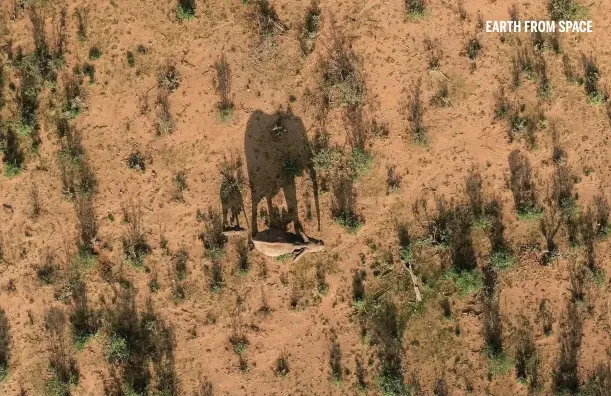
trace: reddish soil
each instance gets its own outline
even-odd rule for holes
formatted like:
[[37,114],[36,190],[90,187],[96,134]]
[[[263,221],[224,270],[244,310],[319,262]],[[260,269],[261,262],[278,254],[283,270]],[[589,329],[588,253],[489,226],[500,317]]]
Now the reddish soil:
[[[519,40],[530,46],[530,35],[485,33],[476,29],[478,10],[485,20],[508,19],[509,1],[465,1],[467,19],[461,22],[455,1],[428,1],[425,17],[408,21],[404,1],[321,1],[321,26],[313,53],[304,58],[299,47],[299,36],[309,1],[273,0],[274,8],[289,30],[277,38],[277,47],[263,51],[257,45],[258,35],[248,18],[250,7],[238,0],[197,2],[195,19],[177,22],[174,1],[90,1],[86,39],[79,42],[74,10],[86,4],[68,2],[68,35],[65,72],[87,60],[89,48],[96,44],[103,53],[95,64],[95,84],[84,84],[86,108],[74,120],[98,183],[93,199],[102,249],[96,265],[83,274],[92,307],[108,308],[122,277],[135,286],[139,308],[150,298],[156,313],[175,329],[174,366],[182,395],[191,395],[206,377],[219,395],[269,395],[358,394],[354,357],[362,356],[368,387],[364,394],[381,394],[378,384],[380,366],[376,345],[363,337],[352,299],[353,271],[366,269],[366,293],[381,289],[389,279],[374,277],[372,268],[386,250],[393,254],[395,293],[403,313],[413,312],[402,337],[404,381],[416,375],[426,394],[432,394],[437,378],[444,377],[451,395],[467,394],[468,383],[478,395],[527,395],[527,386],[516,380],[515,368],[505,374],[490,376],[482,328],[481,291],[461,297],[451,282],[441,278],[436,288],[423,286],[424,304],[415,304],[411,281],[400,262],[394,220],[405,219],[415,239],[427,234],[412,212],[414,202],[423,196],[433,209],[435,196],[464,200],[464,179],[473,164],[483,175],[485,194],[502,202],[506,237],[516,256],[512,268],[499,272],[500,306],[505,350],[513,358],[519,315],[530,318],[541,365],[542,394],[553,394],[552,378],[560,348],[559,338],[571,292],[569,265],[582,259],[584,247],[569,247],[565,225],[556,235],[560,253],[546,266],[537,261],[546,244],[537,220],[518,220],[508,183],[508,153],[517,148],[531,160],[541,198],[553,175],[551,124],[555,124],[576,182],[574,189],[581,209],[592,205],[593,196],[601,192],[611,199],[611,132],[606,106],[589,104],[583,86],[568,83],[563,71],[562,55],[567,53],[582,76],[581,55],[595,56],[603,88],[611,76],[610,3],[599,0],[587,5],[595,33],[561,35],[562,54],[544,51],[551,87],[551,99],[539,102],[549,123],[536,131],[536,146],[530,150],[522,137],[509,142],[507,121],[495,119],[495,94],[502,85],[512,103],[525,103],[529,112],[537,106],[537,83],[523,78],[519,89],[512,89],[511,61]],[[330,51],[332,18],[363,62],[366,117],[388,124],[389,136],[371,139],[372,168],[355,182],[357,210],[365,222],[352,234],[332,219],[332,191],[320,191],[321,231],[317,231],[316,215],[308,219],[306,205],[313,205],[312,183],[306,172],[296,178],[298,213],[307,234],[325,241],[326,251],[312,254],[295,263],[266,257],[255,251],[249,253],[251,270],[244,276],[237,271],[233,237],[222,260],[224,286],[218,293],[210,290],[209,259],[198,237],[203,228],[196,211],[221,207],[219,163],[233,151],[245,158],[245,133],[250,115],[257,110],[270,114],[289,105],[311,139],[318,119],[306,92],[318,90],[319,62]],[[75,256],[78,227],[73,202],[63,194],[54,117],[51,88],[47,86],[40,98],[41,143],[37,154],[28,153],[25,168],[15,177],[0,176],[0,234],[5,258],[0,262],[0,304],[11,326],[9,375],[0,383],[0,394],[45,395],[45,382],[50,375],[48,356],[53,342],[45,329],[45,311],[54,305],[70,313],[71,305],[55,298],[56,284],[41,284],[35,271],[50,251],[64,270]],[[609,238],[596,239],[596,265],[604,271],[602,281],[587,283],[585,300],[579,305],[584,322],[578,364],[583,383],[599,363],[607,363],[606,349],[611,347],[609,294],[611,267]],[[81,352],[72,348],[80,373],[73,395],[102,395],[112,373],[106,358],[107,334],[103,327]],[[129,227],[121,219],[130,202],[141,206],[144,231],[152,252],[144,258],[146,270],[128,265],[124,259],[122,239]],[[170,60],[180,73],[180,86],[169,97],[175,128],[171,135],[157,136],[155,129],[158,68]],[[33,50],[32,27],[27,11],[20,11],[13,20],[13,2],[3,1],[0,45],[11,39],[13,49]],[[422,80],[424,123],[429,130],[426,147],[412,142],[407,118],[401,109],[418,79]],[[224,52],[232,70],[231,97],[235,107],[229,121],[220,120],[213,64]],[[185,247],[189,255],[184,300],[173,297],[173,261],[161,246],[163,236],[171,253]],[[415,254],[414,271],[420,279],[448,262],[447,254],[428,247]],[[249,344],[244,355],[249,368],[244,372],[229,340],[236,323],[236,308]],[[326,124],[334,143],[347,144],[341,108],[332,107]],[[335,331],[341,348],[342,382],[332,379],[330,369],[330,344]],[[488,238],[484,230],[472,231],[480,272],[490,257]],[[429,71],[424,38],[439,39],[442,55],[439,71]],[[522,19],[548,19],[544,2],[517,2]],[[538,318],[539,304],[546,297],[554,319],[552,334],[545,336]],[[451,106],[439,109],[429,103],[440,82],[448,80]],[[395,165],[402,178],[398,191],[386,194],[386,166]],[[467,42],[475,34],[482,46],[473,69],[464,52]],[[1,112],[4,122],[17,116],[16,93],[6,88],[7,105]],[[137,149],[143,154],[147,168],[142,173],[127,166],[127,157]],[[175,200],[174,174],[185,171],[187,187],[181,200]],[[275,375],[276,360],[284,350],[288,354],[289,375]],[[326,269],[326,294],[316,291],[316,264]],[[32,186],[38,189],[42,210],[39,216],[32,216]],[[99,266],[102,261],[111,263],[115,281],[103,280]],[[439,304],[446,295],[452,303],[452,318],[444,318]],[[252,210],[248,182],[242,192],[249,223]],[[57,6],[45,12],[49,38]],[[19,81],[18,69],[7,65],[7,81]],[[156,273],[160,290],[151,293],[148,282]],[[272,312],[260,313],[264,293]],[[135,53],[135,67],[127,65],[127,50]],[[297,307],[291,308],[292,293],[299,293]],[[286,208],[281,192],[273,203]],[[140,43],[149,50],[145,55],[135,51]],[[520,249],[533,240],[534,250]],[[141,111],[143,97],[150,110]]]

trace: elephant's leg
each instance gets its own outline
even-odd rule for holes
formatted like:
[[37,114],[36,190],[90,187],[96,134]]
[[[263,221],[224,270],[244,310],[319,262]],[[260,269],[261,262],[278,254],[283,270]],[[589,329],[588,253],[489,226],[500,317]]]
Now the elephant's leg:
[[222,217],[223,229],[226,229],[227,225],[228,214],[229,210],[227,206],[223,202],[222,207]]
[[303,231],[303,228],[299,219],[298,212],[297,197],[295,181],[294,179],[284,185],[283,190],[290,220],[293,221],[294,229],[297,234]]
[[257,211],[258,201],[254,193],[252,193],[251,202],[251,226],[252,230],[251,234],[253,237],[257,235],[258,231],[257,224]]

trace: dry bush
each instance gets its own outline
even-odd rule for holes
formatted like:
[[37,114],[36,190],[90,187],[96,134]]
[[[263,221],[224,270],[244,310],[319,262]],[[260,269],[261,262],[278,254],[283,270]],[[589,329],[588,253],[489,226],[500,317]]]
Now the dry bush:
[[577,302],[583,302],[585,298],[585,284],[587,275],[586,268],[579,263],[573,261],[569,269],[569,275],[571,287],[570,288],[572,301]]
[[441,61],[443,54],[442,50],[440,48],[440,44],[439,39],[432,40],[428,37],[424,37],[423,46],[427,53],[427,61],[429,70],[439,70],[441,65]]
[[483,328],[483,334],[487,349],[488,357],[500,357],[504,352],[502,335],[503,331],[500,313],[500,308],[499,304],[500,300],[500,291],[492,291],[487,295],[483,295],[482,298]]
[[546,250],[547,248],[545,259],[551,258],[556,253],[557,246],[554,239],[562,223],[562,215],[556,206],[552,204],[544,212],[543,218],[540,219],[539,226],[540,230],[546,241]]
[[352,283],[352,297],[353,301],[358,302],[365,300],[365,290],[363,273],[358,270],[354,272]]
[[146,165],[144,156],[138,150],[134,150],[136,151],[131,152],[127,159],[127,164],[130,169],[135,169],[144,172],[146,168]]
[[452,105],[449,95],[450,95],[449,88],[447,81],[442,81],[438,86],[436,93],[432,96],[430,100],[430,104],[436,107],[440,108],[451,107]]
[[510,179],[509,177],[510,186],[514,199],[516,211],[522,215],[532,214],[540,211],[536,196],[535,185],[533,180],[531,164],[528,158],[517,150],[513,150],[509,156],[509,161]]
[[302,29],[300,37],[300,45],[303,55],[306,56],[313,52],[315,46],[315,42],[320,28],[321,16],[321,11],[318,0],[312,0],[306,12],[306,17]]
[[433,395],[438,396],[448,396],[450,395],[446,381],[444,376],[443,375],[439,377],[435,380],[435,382],[433,391]]
[[174,354],[175,342],[173,328],[155,313],[151,301],[147,301],[145,309],[141,310],[137,308],[135,300],[135,292],[133,288],[119,290],[118,294],[114,297],[112,305],[106,310],[106,329],[108,340],[106,347],[106,358],[113,367],[119,367],[122,377],[123,389],[129,389],[132,393],[145,394],[149,388],[155,393],[173,395],[180,394],[177,377],[174,367]]
[[537,321],[540,322],[544,334],[547,336],[551,335],[553,328],[553,324],[554,320],[553,315],[549,308],[549,300],[545,299],[542,299],[539,305],[539,308],[537,316]]
[[559,338],[560,346],[560,352],[553,373],[553,390],[558,393],[566,393],[575,394],[578,392],[580,384],[579,367],[579,357],[582,338],[582,331],[583,323],[579,309],[577,304],[571,300],[567,300],[567,308],[565,312],[565,318]]
[[465,182],[465,190],[471,214],[477,219],[482,217],[484,213],[485,200],[483,188],[483,181],[480,171],[473,165],[469,170]]
[[76,117],[85,107],[85,93],[81,86],[81,82],[75,74],[70,74],[66,73],[63,78],[64,98],[64,110],[69,116]]
[[55,281],[59,267],[55,262],[55,256],[51,252],[47,252],[44,261],[40,264],[36,265],[36,274],[39,281],[43,284],[51,284]]
[[589,102],[597,105],[606,102],[608,98],[608,94],[599,88],[600,72],[595,59],[592,57],[586,57],[585,54],[582,58],[582,62],[584,70],[584,86]]
[[560,143],[559,135],[555,125],[552,125],[552,159],[555,164],[559,164],[565,161],[566,157],[566,152]]
[[248,242],[246,238],[237,238],[234,244],[237,258],[237,268],[239,272],[245,273],[249,271],[250,269],[249,253],[250,249],[248,245]]
[[176,67],[172,62],[168,61],[160,68],[157,75],[158,88],[162,91],[166,91],[170,93],[175,91],[179,87],[181,79],[180,75]]
[[547,70],[547,66],[546,62],[544,58],[540,56],[537,60],[536,64],[537,74],[539,77],[539,81],[537,89],[537,93],[538,97],[544,100],[548,100],[551,95],[551,85],[549,77]]
[[195,17],[196,0],[178,0],[177,8],[176,12],[177,18],[181,21],[189,20]]
[[408,17],[413,18],[418,18],[423,17],[425,12],[426,6],[426,0],[405,0],[405,5],[408,15]]
[[563,71],[566,79],[569,83],[576,84],[583,84],[583,78],[578,75],[572,62],[568,54],[564,54],[562,59],[563,63]]
[[6,102],[5,98],[4,89],[6,85],[5,66],[2,60],[0,60],[0,111],[4,107]]
[[361,227],[364,222],[363,217],[357,212],[356,201],[357,197],[356,190],[353,185],[353,180],[347,176],[342,174],[338,179],[333,181],[332,190],[331,213],[334,220],[339,224],[351,232],[355,232]]
[[253,4],[250,17],[253,22],[258,33],[260,45],[272,46],[275,45],[276,36],[284,34],[288,30],[288,26],[281,20],[272,4],[267,0],[258,0]]
[[3,156],[4,172],[7,177],[11,177],[17,175],[22,169],[24,165],[25,156],[20,144],[17,134],[11,126],[7,126],[0,123],[0,140]]
[[574,183],[571,169],[566,163],[561,163],[555,167],[555,171],[553,175],[552,186],[552,197],[557,205],[566,213],[571,212],[575,206],[575,200],[573,196],[573,191]]
[[66,341],[66,326],[67,322],[65,314],[60,308],[52,307],[45,312],[45,328],[50,335],[51,345],[49,360],[49,365],[52,375],[47,381],[45,385],[45,390],[47,394],[56,395],[69,395],[71,386],[79,382],[79,371],[76,360],[73,356],[70,348]]
[[611,232],[611,229],[609,223],[609,219],[611,211],[611,208],[604,194],[601,193],[594,197],[594,202],[596,218],[596,228],[597,234],[603,236]]
[[515,356],[516,375],[518,379],[526,383],[530,392],[539,390],[543,384],[540,372],[540,358],[538,354],[534,340],[532,327],[526,317],[519,318],[519,324],[517,332],[517,342]]
[[[590,396],[603,396],[611,394],[611,364],[608,360],[606,363],[599,363],[596,367],[594,372],[590,375],[588,380],[585,385],[583,390],[583,394]],[[609,354],[609,351],[606,353]]]
[[397,191],[399,188],[402,180],[402,176],[396,172],[396,165],[392,164],[393,165],[387,165],[386,169],[387,173],[386,184],[387,190],[387,194]]
[[469,61],[474,62],[477,58],[482,47],[477,37],[472,37],[467,41],[466,46],[464,52],[467,57]]
[[210,206],[208,208],[207,214],[201,216],[204,223],[204,230],[200,233],[199,238],[202,242],[206,250],[206,254],[210,257],[217,257],[222,254],[222,252],[227,241],[227,237],[223,234],[223,220],[221,214],[216,210]]
[[11,356],[10,345],[11,347],[11,332],[9,322],[4,309],[0,308],[0,382],[8,375],[10,358]]
[[283,351],[276,360],[275,368],[274,370],[276,375],[279,376],[283,377],[287,375],[288,375],[289,371],[290,371],[288,363],[288,354],[284,351]]
[[242,194],[245,183],[245,177],[243,171],[243,158],[236,152],[231,152],[230,156],[224,155],[223,159],[219,165],[219,169],[222,178],[219,192],[223,213],[223,227],[227,224],[228,214],[230,214],[229,223],[239,225],[239,216],[242,212],[244,208]]
[[359,355],[355,355],[355,367],[356,385],[359,390],[365,390],[368,388],[368,384],[366,380],[366,371],[364,366],[362,357]]
[[596,271],[595,252],[595,241],[597,233],[596,227],[597,225],[595,215],[590,207],[586,212],[579,217],[579,227],[583,243],[586,249],[586,266],[592,271]]
[[73,339],[77,348],[78,349],[82,349],[88,340],[97,333],[101,326],[101,320],[99,312],[90,306],[87,296],[86,287],[84,283],[80,282],[73,294],[73,307],[69,315],[69,317]]
[[332,330],[331,341],[329,352],[329,361],[331,372],[331,378],[336,381],[342,381],[342,366],[341,357],[342,355],[340,345],[336,334],[334,330]]
[[77,36],[80,42],[87,40],[87,33],[88,15],[89,11],[88,8],[78,7],[75,10],[74,15],[77,21]]
[[452,219],[450,225],[450,231],[449,246],[453,269],[458,273],[465,271],[469,271],[474,270],[477,266],[477,262],[472,240],[471,235],[472,217],[468,210],[463,207],[457,207],[453,212]]
[[567,20],[572,20],[577,19],[581,11],[581,7],[577,1],[573,0],[549,0],[547,5],[548,11],[552,20],[556,21]]
[[95,192],[97,183],[83,146],[80,132],[64,117],[59,117],[56,121],[56,126],[57,134],[60,139],[59,163],[64,193],[74,199],[89,196]]
[[197,391],[194,394],[194,396],[214,396],[213,383],[206,379],[204,379],[199,386]]
[[510,114],[511,110],[511,104],[508,99],[505,93],[505,89],[502,85],[494,95],[495,103],[495,119],[504,119]]
[[127,231],[124,235],[122,241],[125,260],[130,264],[137,267],[141,267],[144,263],[144,258],[152,251],[146,240],[146,236],[143,227],[141,203],[136,206],[133,202],[130,202],[129,206],[126,210],[128,225]]
[[415,142],[419,144],[426,144],[428,141],[427,129],[423,122],[424,109],[423,107],[421,95],[422,94],[421,87],[421,80],[419,80],[414,86],[409,98],[401,105],[401,111],[408,120],[409,122],[409,126],[408,131]]
[[97,223],[95,210],[92,197],[90,196],[76,198],[75,207],[78,223],[79,238],[77,244],[79,252],[93,254],[94,252],[94,244],[97,239]]
[[233,109],[233,104],[229,96],[231,91],[231,70],[224,53],[222,54],[220,59],[214,63],[214,67],[216,71],[216,77],[214,81],[214,86],[217,93],[220,97],[220,101],[218,106],[221,119],[225,120],[229,118]]
[[30,190],[30,196],[32,209],[31,214],[32,218],[36,219],[41,215],[43,210],[42,208],[42,204],[40,200],[40,196],[38,188],[36,184],[33,184]]
[[169,91],[165,89],[160,89],[157,98],[156,102],[157,106],[157,113],[156,124],[155,124],[157,135],[161,136],[164,135],[169,134],[174,131],[175,127],[175,123],[171,112],[169,100]]
[[322,104],[357,107],[363,104],[365,97],[365,80],[362,69],[362,60],[352,48],[351,43],[345,36],[332,25],[331,30],[331,45],[326,56],[321,59],[318,65],[322,78],[320,84],[320,90],[322,93]]

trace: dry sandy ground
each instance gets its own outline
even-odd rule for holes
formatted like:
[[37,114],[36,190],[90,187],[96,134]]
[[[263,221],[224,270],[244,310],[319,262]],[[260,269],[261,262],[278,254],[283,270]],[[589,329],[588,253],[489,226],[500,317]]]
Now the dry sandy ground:
[[[213,383],[216,395],[356,394],[355,356],[364,357],[369,394],[378,394],[376,350],[361,339],[351,300],[352,275],[365,256],[366,270],[378,255],[369,245],[397,250],[393,219],[398,217],[416,223],[410,207],[419,196],[463,197],[465,172],[474,164],[481,170],[487,195],[497,195],[503,204],[507,238],[516,249],[534,235],[543,250],[544,240],[538,232],[538,223],[517,220],[506,180],[509,151],[520,147],[530,159],[544,187],[552,172],[550,127],[537,132],[537,147],[528,151],[522,138],[508,143],[506,121],[494,121],[494,95],[500,85],[510,87],[514,35],[503,43],[499,34],[477,33],[482,49],[474,71],[462,52],[468,39],[476,32],[477,11],[486,19],[507,19],[510,1],[465,1],[468,18],[461,23],[455,2],[431,0],[424,18],[408,22],[403,1],[321,1],[322,27],[313,54],[302,58],[298,35],[309,1],[272,1],[288,32],[279,38],[277,47],[262,56],[256,46],[256,34],[247,21],[248,7],[237,0],[198,2],[195,20],[177,22],[174,1],[94,1],[87,3],[68,2],[68,66],[84,61],[91,45],[98,45],[103,54],[95,63],[96,84],[86,86],[86,110],[75,119],[99,184],[94,199],[101,240],[111,245],[103,254],[137,288],[139,305],[150,297],[157,313],[175,327],[175,366],[182,394],[192,394],[204,376]],[[220,206],[218,165],[225,154],[236,151],[244,156],[244,136],[249,115],[257,110],[270,114],[297,98],[291,106],[311,137],[316,116],[304,93],[317,87],[317,60],[328,52],[332,17],[341,31],[353,40],[353,49],[361,56],[366,84],[367,114],[389,125],[389,137],[373,140],[374,168],[357,181],[357,207],[366,222],[352,235],[331,219],[330,192],[321,192],[321,232],[317,231],[315,220],[303,220],[306,232],[327,242],[326,252],[310,255],[297,265],[251,253],[252,270],[246,276],[236,273],[232,250],[223,261],[226,285],[219,294],[211,292],[204,267],[210,265],[198,236],[203,226],[196,218],[196,210]],[[75,254],[76,218],[72,203],[64,197],[56,159],[58,147],[51,122],[44,122],[39,156],[29,159],[25,170],[12,179],[0,176],[0,201],[12,205],[0,212],[5,261],[0,264],[0,303],[13,329],[9,376],[0,384],[0,394],[15,395],[23,388],[30,395],[43,395],[44,381],[49,375],[46,357],[50,347],[42,317],[49,306],[69,307],[54,298],[54,287],[41,285],[34,270],[49,250],[64,264]],[[516,381],[514,372],[489,378],[478,296],[451,295],[453,319],[444,319],[438,304],[447,288],[426,292],[426,309],[409,321],[403,338],[405,376],[416,373],[427,394],[432,394],[435,380],[443,374],[452,395],[465,394],[468,381],[476,394],[509,395],[527,393],[525,386]],[[545,52],[552,89],[551,100],[542,104],[548,120],[556,122],[571,167],[581,180],[574,187],[584,208],[601,189],[611,199],[610,130],[605,106],[589,105],[582,86],[568,84],[563,74],[562,55]],[[578,253],[568,247],[564,228],[557,237],[563,256],[548,266],[539,266],[534,253],[520,255],[512,269],[500,274],[501,311],[507,348],[511,354],[518,314],[535,320],[541,298],[548,298],[555,318],[553,335],[546,337],[537,325],[534,329],[546,394],[551,394],[551,375],[559,349],[558,330],[569,294],[568,257]],[[607,360],[604,350],[610,346],[608,278],[588,290],[579,367],[584,380],[597,363]],[[587,3],[596,33],[562,35],[562,48],[578,66],[580,54],[595,55],[603,87],[611,76],[610,29],[611,3],[598,1]],[[151,274],[123,263],[121,240],[127,226],[121,222],[123,209],[131,200],[142,203],[144,227],[152,250],[145,265],[159,275],[160,291],[151,294],[148,285]],[[74,395],[101,395],[109,372],[104,353],[105,337],[102,332],[76,354],[81,376]],[[171,111],[177,123],[173,134],[157,137],[154,126],[157,69],[169,60],[175,63],[181,77],[180,87],[170,95]],[[422,79],[429,144],[424,147],[412,143],[400,103],[418,79]],[[233,76],[231,98],[236,105],[231,120],[223,123],[218,116],[213,64],[225,52]],[[160,246],[162,234],[172,252],[184,246],[189,255],[185,300],[173,300],[171,261]],[[243,298],[241,319],[249,341],[247,351],[248,371],[242,372],[229,340],[238,296]],[[2,2],[6,25],[15,47],[32,48],[31,24],[24,11],[11,21],[12,1]],[[112,287],[93,269],[86,276],[90,299],[96,307],[112,297]],[[329,353],[332,329],[337,333],[345,372],[341,384],[330,378]],[[440,71],[428,71],[423,38],[439,39],[443,53]],[[447,77],[451,90],[451,108],[435,108],[428,103],[439,82]],[[517,91],[507,88],[509,98],[535,106],[536,84],[526,80]],[[88,5],[88,39],[82,43],[76,39],[75,8]],[[305,219],[306,201],[311,200],[311,185],[307,177],[297,177],[298,212]],[[547,16],[543,0],[518,3],[521,15],[540,19]],[[331,111],[328,127],[334,141],[344,144],[345,134],[339,109]],[[386,195],[386,165],[395,164],[403,180],[397,192]],[[315,291],[314,264],[324,262],[328,269],[326,295]],[[173,174],[184,169],[188,186],[182,202],[174,201]],[[596,243],[598,265],[611,274],[609,241]],[[147,166],[143,173],[127,168],[126,159],[136,149],[144,154]],[[273,373],[276,359],[284,350],[288,355],[290,374],[280,378]],[[42,215],[32,219],[30,189],[35,184],[40,192]],[[289,303],[294,283],[305,283],[305,295],[294,310]],[[258,312],[264,293],[272,310],[267,316]],[[127,65],[126,50],[136,52],[136,67]],[[140,112],[142,96],[148,94],[150,112]],[[145,56],[134,51],[139,43],[150,49]],[[249,190],[245,189],[246,212],[250,214]],[[265,264],[268,276],[259,274]],[[405,291],[412,286],[405,277]]]

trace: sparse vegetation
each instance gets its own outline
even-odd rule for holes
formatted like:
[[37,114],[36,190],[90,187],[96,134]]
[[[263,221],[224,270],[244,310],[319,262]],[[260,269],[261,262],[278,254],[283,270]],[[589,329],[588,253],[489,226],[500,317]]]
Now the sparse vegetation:
[[73,295],[73,299],[74,305],[72,310],[69,315],[71,329],[73,340],[77,349],[81,350],[90,338],[97,333],[101,326],[100,316],[97,310],[96,310],[89,305],[85,284],[80,282],[75,289]]
[[582,16],[584,11],[583,7],[575,0],[549,0],[548,5],[548,9],[551,19],[555,21],[568,20],[575,20]]
[[515,355],[516,365],[516,375],[519,380],[527,384],[530,391],[538,391],[542,386],[542,381],[540,371],[540,358],[537,351],[533,336],[533,330],[527,318],[523,317],[520,320],[517,335],[517,342]]
[[96,60],[98,59],[102,56],[102,52],[98,46],[92,46],[89,51],[89,52],[88,56],[90,60]]
[[289,29],[280,18],[272,4],[267,0],[256,0],[252,6],[251,17],[259,36],[259,45],[271,47],[275,46],[276,42],[276,37],[285,33]]
[[10,348],[11,344],[11,332],[9,322],[4,309],[0,308],[0,383],[5,379],[9,372],[9,365],[11,354]]
[[2,146],[4,169],[4,173],[6,177],[11,178],[18,175],[24,166],[25,156],[22,150],[17,134],[11,126],[1,125],[0,123],[0,133],[3,132],[3,148]]
[[410,18],[419,18],[424,16],[426,7],[426,0],[405,0],[405,4],[409,19]]
[[165,323],[154,311],[151,301],[147,300],[145,309],[141,310],[137,308],[135,300],[135,291],[131,288],[119,290],[106,312],[106,333],[109,341],[106,347],[106,357],[112,368],[120,368],[123,388],[129,390],[127,394],[145,394],[149,388],[158,394],[174,395],[178,393],[179,383],[174,367],[174,347],[175,343],[173,328]]
[[214,67],[216,71],[215,86],[215,90],[221,99],[218,105],[221,120],[225,121],[230,118],[233,110],[233,104],[229,97],[231,90],[231,70],[224,54],[222,54],[220,59],[214,63]]
[[56,307],[52,307],[45,312],[45,328],[49,334],[51,344],[49,360],[48,359],[51,375],[46,381],[44,390],[46,395],[51,396],[69,395],[71,386],[77,384],[79,380],[79,370],[76,359],[73,357],[72,352],[66,340],[66,317],[64,311]]
[[77,21],[77,36],[79,41],[83,42],[87,40],[87,36],[88,30],[87,26],[88,22],[88,8],[78,7],[75,10],[74,14]]
[[605,196],[602,193],[594,197],[594,201],[596,220],[596,230],[599,236],[605,236],[611,233],[611,227],[609,223],[609,219],[611,211],[611,208]]
[[178,20],[183,21],[189,20],[195,17],[195,10],[196,4],[195,0],[178,0],[177,8],[176,13]]
[[321,11],[318,0],[312,0],[306,12],[306,16],[300,37],[300,44],[301,50],[304,56],[307,56],[313,52],[320,27],[321,19]]
[[441,108],[448,107],[452,106],[449,96],[449,89],[447,81],[442,81],[439,85],[437,92],[433,96],[430,101],[431,105]]
[[474,37],[469,39],[466,45],[465,52],[466,55],[469,60],[473,62],[476,60],[482,47],[477,37]]
[[128,228],[123,238],[123,249],[126,262],[136,267],[143,267],[145,257],[151,252],[151,248],[147,242],[142,222],[142,209],[141,204],[135,205],[132,201],[126,211],[128,217],[127,226]]
[[336,334],[332,332],[332,337],[329,352],[329,361],[331,372],[331,377],[334,381],[341,382],[343,373],[342,368],[341,355],[341,349]]
[[553,374],[553,388],[555,392],[576,394],[580,386],[580,378],[578,369],[580,350],[582,339],[582,330],[583,322],[577,304],[569,299],[565,313],[565,318],[559,339],[560,345],[560,352]]
[[421,92],[421,80],[417,80],[419,81],[414,85],[413,90],[407,102],[403,105],[402,110],[409,122],[409,132],[412,138],[416,143],[424,145],[428,143],[428,135],[426,126],[424,125],[423,118],[424,110],[422,105]]
[[173,132],[175,128],[175,123],[173,117],[171,113],[169,99],[169,91],[162,89],[158,93],[156,104],[157,104],[157,117],[155,126],[157,135],[161,136],[169,134]]
[[283,377],[289,374],[290,368],[289,370],[288,360],[288,356],[287,354],[284,350],[277,359],[276,361],[275,372],[277,376]]
[[211,207],[209,207],[206,215],[203,215],[204,229],[199,237],[206,251],[206,255],[211,258],[220,257],[224,252],[224,247],[227,241],[227,237],[223,234],[223,219],[219,212]]
[[402,178],[401,175],[397,174],[396,169],[396,165],[388,165],[386,169],[387,173],[386,183],[387,189],[387,194],[392,193],[398,190],[400,186]]
[[428,66],[429,70],[440,70],[442,56],[443,54],[440,48],[440,43],[438,39],[433,40],[428,37],[426,37],[423,42],[424,48],[427,52]]
[[351,47],[348,39],[340,32],[336,28],[332,28],[332,41],[327,56],[320,60],[318,67],[322,76],[320,85],[324,104],[354,107],[360,106],[363,102],[365,97],[365,81],[362,72],[362,63],[361,59]]
[[144,172],[146,168],[144,156],[137,150],[135,151],[134,151],[129,155],[127,160],[127,164],[130,169],[135,169]]
[[517,150],[513,150],[509,156],[509,164],[510,174],[509,183],[514,199],[515,207],[518,215],[527,216],[541,212],[537,201],[534,182],[532,179],[532,170],[530,162],[528,158]]
[[584,86],[589,102],[595,105],[599,105],[607,101],[608,97],[607,93],[600,89],[599,86],[600,72],[593,57],[588,58],[584,56],[582,60],[584,71]]

